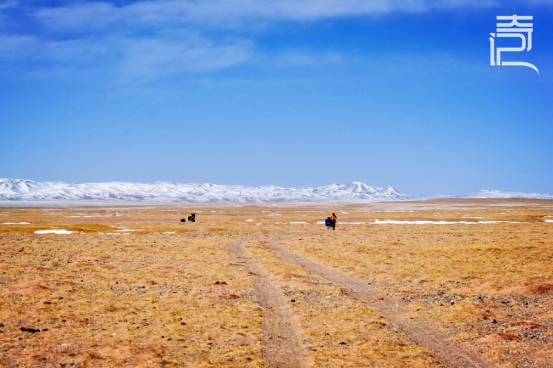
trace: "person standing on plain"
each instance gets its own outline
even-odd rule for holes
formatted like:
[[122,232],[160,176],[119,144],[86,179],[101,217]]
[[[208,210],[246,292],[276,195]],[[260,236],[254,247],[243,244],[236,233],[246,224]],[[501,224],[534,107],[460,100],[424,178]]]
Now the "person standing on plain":
[[337,219],[337,217],[335,213],[332,213],[332,215],[330,217],[332,229],[335,230]]

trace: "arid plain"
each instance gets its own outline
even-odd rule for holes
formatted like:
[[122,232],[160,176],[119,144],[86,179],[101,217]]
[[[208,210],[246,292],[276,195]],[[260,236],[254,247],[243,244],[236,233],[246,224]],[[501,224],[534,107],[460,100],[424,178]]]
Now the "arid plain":
[[[553,367],[553,200],[485,200],[451,199],[413,202],[405,201],[361,204],[252,206],[108,206],[36,208],[0,208],[0,367]],[[321,222],[333,211],[338,215],[337,231],[327,230]],[[196,223],[178,221],[193,211],[198,214]],[[66,234],[40,234],[35,231],[64,229]]]

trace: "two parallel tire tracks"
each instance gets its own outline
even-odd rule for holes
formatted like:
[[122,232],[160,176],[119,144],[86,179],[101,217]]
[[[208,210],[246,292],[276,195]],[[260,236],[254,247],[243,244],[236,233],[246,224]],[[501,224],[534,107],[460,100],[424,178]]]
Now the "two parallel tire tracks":
[[[369,285],[365,280],[291,251],[280,246],[275,242],[267,242],[266,246],[284,261],[301,266],[309,272],[323,278],[344,290],[352,297],[365,303],[383,316],[398,330],[402,332],[414,343],[425,348],[446,368],[490,368],[494,366],[480,355],[453,339],[441,326],[425,317],[414,312],[400,300],[389,297],[381,289]],[[256,297],[263,310],[263,322],[265,357],[268,367],[291,368],[306,368],[312,366],[303,342],[302,333],[279,283],[265,269],[262,264],[247,254],[244,242],[230,243],[231,263],[245,267],[252,276]]]

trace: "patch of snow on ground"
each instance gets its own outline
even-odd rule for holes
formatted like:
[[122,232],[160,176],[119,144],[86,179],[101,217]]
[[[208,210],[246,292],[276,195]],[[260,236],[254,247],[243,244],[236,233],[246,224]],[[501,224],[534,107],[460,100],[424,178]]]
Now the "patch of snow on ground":
[[28,225],[31,223],[27,222],[5,222],[0,224],[4,225]]
[[[373,224],[373,222],[361,221],[339,221],[338,220],[337,225],[354,225],[369,224]],[[314,224],[325,224],[325,221],[318,221]]]
[[82,214],[78,214],[76,215],[70,215],[65,217],[70,218],[109,218],[115,216],[110,214],[104,215],[99,215],[101,214],[93,215]]
[[38,230],[33,233],[42,235],[46,234],[50,234],[65,235],[69,235],[75,233],[75,231],[70,231],[63,229],[53,229],[49,230]]
[[[369,221],[337,221],[337,225],[354,225],[369,224],[373,224],[373,222]],[[325,224],[325,221],[318,221],[313,224]]]
[[375,220],[372,224],[414,224],[418,225],[435,224],[439,225],[462,224],[470,225],[479,224],[486,224],[509,223],[520,223],[522,222],[506,221],[477,221],[473,222],[465,221],[442,221],[420,220],[416,220],[412,221],[406,220]]

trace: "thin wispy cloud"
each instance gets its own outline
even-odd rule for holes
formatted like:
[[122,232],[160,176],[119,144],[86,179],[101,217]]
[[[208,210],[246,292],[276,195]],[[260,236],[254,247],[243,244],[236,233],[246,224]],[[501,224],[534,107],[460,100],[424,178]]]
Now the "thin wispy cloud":
[[253,52],[251,42],[244,40],[235,40],[222,43],[215,43],[201,36],[184,36],[180,38],[169,37],[163,38],[150,38],[128,39],[121,42],[122,57],[120,67],[120,74],[123,82],[138,80],[147,81],[153,78],[176,74],[184,72],[203,72],[227,68],[244,63],[251,59]]
[[0,11],[11,8],[15,8],[17,6],[17,2],[13,0],[8,0],[4,1],[0,1]]
[[332,51],[324,52],[315,52],[303,49],[291,49],[278,54],[268,55],[267,57],[263,57],[263,61],[271,64],[277,67],[297,67],[314,66],[324,64],[338,64],[344,61],[343,55]]

